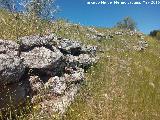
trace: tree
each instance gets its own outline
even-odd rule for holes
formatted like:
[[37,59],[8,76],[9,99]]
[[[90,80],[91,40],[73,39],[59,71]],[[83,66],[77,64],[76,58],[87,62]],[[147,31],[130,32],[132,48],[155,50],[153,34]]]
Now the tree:
[[13,13],[14,12],[18,12],[20,9],[20,11],[28,13],[28,14],[33,16],[37,18],[45,19],[49,20],[54,18],[55,16],[55,14],[58,10],[55,4],[55,0],[0,0],[0,7],[4,8],[8,10]]
[[55,5],[55,0],[30,0],[30,1],[27,6],[26,8],[27,12],[35,17],[45,19],[52,19],[57,11],[57,9]]
[[15,5],[16,7],[15,3],[16,5],[16,0],[0,0],[0,7],[4,8],[10,11],[10,12],[14,12],[16,8]]
[[137,25],[135,21],[130,17],[125,17],[124,19],[118,22],[117,21],[116,27],[122,29],[132,30],[132,31],[137,29]]

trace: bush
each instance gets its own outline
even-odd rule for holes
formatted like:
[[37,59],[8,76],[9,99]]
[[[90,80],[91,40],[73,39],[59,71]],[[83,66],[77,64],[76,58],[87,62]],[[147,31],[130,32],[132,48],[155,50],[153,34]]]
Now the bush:
[[160,32],[160,30],[154,30],[150,32],[150,36],[155,37],[156,37],[157,33]]
[[159,40],[160,40],[160,30],[155,30],[151,31],[149,35]]
[[125,17],[123,20],[119,21],[116,25],[117,28],[123,29],[132,30],[133,31],[137,29],[137,26],[135,21],[130,17]]
[[156,37],[159,41],[160,39],[160,32],[157,32]]

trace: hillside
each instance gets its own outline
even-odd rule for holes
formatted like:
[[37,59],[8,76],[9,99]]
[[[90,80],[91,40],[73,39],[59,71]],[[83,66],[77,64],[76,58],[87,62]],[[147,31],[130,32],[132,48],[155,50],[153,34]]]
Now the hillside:
[[[20,15],[18,20],[15,20],[13,16],[2,10],[0,13],[0,39],[14,40],[18,37],[29,35],[41,34],[48,34],[53,33],[58,36],[64,38],[81,41],[83,43],[98,46],[98,55],[100,58],[98,62],[93,66],[85,73],[86,79],[79,92],[75,100],[69,108],[65,114],[62,119],[67,120],[135,120],[160,120],[160,73],[160,43],[154,39],[142,33],[111,28],[101,28],[82,26],[77,24],[73,24],[64,20],[58,20],[52,23],[48,23],[45,21],[37,21],[31,20]],[[30,114],[33,119],[38,119],[36,111]],[[26,117],[22,119],[30,119],[31,117]],[[49,115],[47,113],[43,115],[46,117]],[[54,119],[53,117],[46,119]]]

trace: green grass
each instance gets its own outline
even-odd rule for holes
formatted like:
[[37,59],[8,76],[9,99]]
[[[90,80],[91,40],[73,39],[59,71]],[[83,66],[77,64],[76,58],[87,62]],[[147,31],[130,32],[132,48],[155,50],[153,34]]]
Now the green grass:
[[[78,96],[77,100],[72,105],[66,114],[65,120],[85,120],[83,119],[90,120],[159,120],[160,118],[160,73],[159,75],[160,69],[160,61],[159,63],[160,58],[158,52],[160,50],[159,43],[154,41],[154,47],[151,38],[149,42],[151,45],[147,50],[143,52],[129,51],[119,51],[112,49],[104,53],[103,57],[96,66],[91,69],[92,72],[88,72],[87,77],[87,84]],[[120,41],[116,40],[108,43],[113,48],[115,48],[126,49],[120,45]]]
[[[57,21],[48,27],[48,23],[45,21],[39,21],[35,25],[33,20],[24,24],[25,19],[24,21],[20,20],[18,22],[19,25],[17,31],[15,29],[16,23],[10,15],[5,16],[2,10],[3,17],[0,19],[4,19],[5,23],[2,21],[0,25],[1,29],[0,30],[0,38],[7,39],[16,39],[17,32],[18,30],[18,36],[22,36],[26,35],[35,34],[43,32],[47,34],[47,29],[59,36],[67,38],[79,40],[87,44],[91,44],[100,46],[104,50],[104,53],[98,53],[101,58],[98,63],[89,69],[86,74],[86,78],[85,85],[83,85],[81,91],[79,92],[75,101],[69,108],[65,115],[63,117],[64,120],[160,120],[160,51],[160,43],[154,39],[150,37],[146,37],[145,40],[149,43],[149,47],[145,50],[140,52],[127,48],[132,48],[132,46],[136,44],[139,39],[137,36],[117,36],[112,40],[105,40],[101,42],[94,41],[86,37],[86,33],[91,33],[87,29],[87,27],[82,27],[79,25],[68,25],[67,21],[61,20]],[[108,34],[108,31],[112,32],[116,31],[114,29],[96,28],[99,31],[105,34]],[[43,31],[34,27],[39,25],[44,26]],[[46,118],[49,119],[54,119],[52,118]],[[43,24],[40,23],[43,22]]]
[[5,10],[0,9],[0,28],[1,26],[0,33],[0,37],[1,39],[18,40],[16,39],[22,36],[28,35],[41,34],[47,34],[50,30],[50,28],[54,25],[52,24],[51,24],[46,21],[35,19],[25,16],[21,14],[15,13],[10,13]]

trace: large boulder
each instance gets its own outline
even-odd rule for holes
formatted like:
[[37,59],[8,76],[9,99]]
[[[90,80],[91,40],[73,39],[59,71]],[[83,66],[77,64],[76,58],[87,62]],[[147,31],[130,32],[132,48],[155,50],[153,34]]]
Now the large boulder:
[[58,47],[61,51],[62,53],[67,54],[71,54],[76,56],[82,53],[81,52],[82,43],[75,41],[74,41],[67,39],[63,39],[59,41],[59,43]]
[[48,48],[51,48],[52,50],[52,45],[56,44],[55,43],[55,39],[54,41],[55,37],[54,34],[50,34],[50,35],[41,36],[37,35],[33,36],[34,35],[29,36],[25,36],[20,38],[19,40],[20,46],[22,51],[25,51],[33,49],[35,47],[40,47],[44,46]]
[[52,51],[44,47],[35,47],[34,49],[28,52],[22,52],[21,54],[21,58],[24,59],[24,63],[27,67],[28,68],[33,70],[35,72],[33,73],[38,73],[43,74],[43,72],[46,76],[46,74],[49,75],[53,76],[60,73],[60,72],[63,71],[64,66],[65,68],[65,63],[63,59],[63,55],[58,49],[54,48],[54,51]]
[[45,88],[49,91],[55,94],[60,95],[64,94],[65,91],[67,87],[66,82],[64,78],[65,77],[60,77],[56,76],[51,78],[48,80],[49,81],[45,83]]
[[85,68],[83,69],[87,68],[97,62],[98,58],[96,57],[92,57],[88,54],[81,54],[78,56],[68,55],[66,56],[66,60],[68,64],[68,66],[73,68],[78,67]]
[[85,45],[84,44],[81,48],[81,53],[86,54],[96,55],[97,50],[97,46]]
[[24,59],[24,64],[28,66],[26,67],[33,68],[38,68],[36,69],[45,68],[52,68],[63,55],[60,51],[57,50],[53,51],[50,50],[44,47],[35,47],[34,49],[28,52],[22,52],[21,54],[21,58]]
[[59,97],[56,99],[55,100],[52,96],[51,99],[45,100],[44,101],[40,103],[41,107],[41,111],[39,115],[41,116],[45,115],[43,114],[47,112],[45,111],[49,111],[49,112],[51,115],[56,112],[60,113],[61,114],[65,113],[66,109],[67,111],[68,105],[69,107],[74,100],[76,95],[80,88],[80,85],[76,84],[76,85],[74,84],[70,86],[63,96]]
[[78,41],[75,41],[67,39],[62,39],[57,42],[58,44],[58,49],[60,49],[60,51],[64,54],[70,54],[74,56],[79,56],[81,54],[90,54],[95,55],[95,54],[97,50],[97,46],[85,45]]
[[16,42],[7,40],[1,40],[0,38],[0,54],[9,54],[15,56],[13,55],[17,56],[19,53],[19,46]]
[[15,56],[14,57],[7,54],[0,54],[0,83],[1,85],[6,84],[14,83],[20,80],[20,79],[24,73],[25,69],[25,67],[23,63],[21,62],[23,62],[19,57]]

